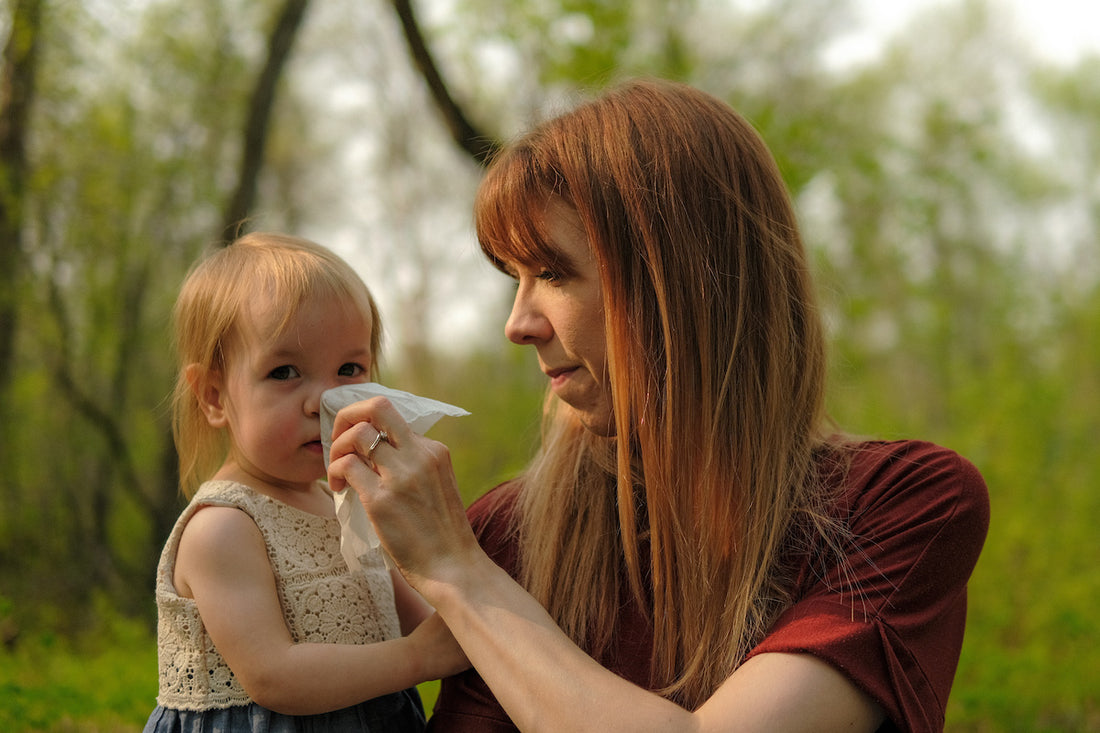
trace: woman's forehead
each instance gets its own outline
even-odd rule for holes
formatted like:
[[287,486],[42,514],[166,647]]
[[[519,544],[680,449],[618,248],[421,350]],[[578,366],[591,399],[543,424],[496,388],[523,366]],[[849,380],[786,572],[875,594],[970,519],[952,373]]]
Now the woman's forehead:
[[541,265],[549,266],[561,261],[570,244],[580,238],[587,240],[585,228],[578,212],[573,206],[560,197],[552,196],[530,204],[522,209],[515,208],[508,212],[498,209],[495,217],[482,220],[479,234],[484,252],[500,267],[512,263],[526,266]]

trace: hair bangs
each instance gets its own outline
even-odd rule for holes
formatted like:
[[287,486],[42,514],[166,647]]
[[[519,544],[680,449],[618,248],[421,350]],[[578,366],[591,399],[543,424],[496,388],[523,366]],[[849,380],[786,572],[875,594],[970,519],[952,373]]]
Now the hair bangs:
[[291,256],[274,258],[266,263],[270,268],[263,276],[266,281],[261,292],[265,292],[272,302],[280,304],[279,319],[273,326],[272,337],[277,337],[283,334],[297,316],[302,307],[310,303],[332,301],[342,304],[349,313],[357,312],[369,323],[373,318],[372,308],[365,289],[357,287],[327,262],[298,252],[291,252]]
[[513,276],[509,262],[531,267],[553,265],[560,257],[547,236],[545,214],[552,199],[559,198],[569,204],[569,199],[560,173],[532,142],[520,145],[495,160],[480,187],[475,202],[475,222],[479,243],[484,254],[496,268]]

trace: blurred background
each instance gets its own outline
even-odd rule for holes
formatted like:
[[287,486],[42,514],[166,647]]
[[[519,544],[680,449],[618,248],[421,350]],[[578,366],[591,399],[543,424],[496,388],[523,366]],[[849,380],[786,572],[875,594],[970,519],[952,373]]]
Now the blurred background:
[[1099,539],[1100,435],[1100,22],[1084,4],[1017,0],[631,0],[361,0],[0,0],[0,488],[0,731],[139,731],[156,695],[153,571],[164,538],[180,507],[166,398],[174,381],[168,314],[185,271],[205,247],[241,229],[283,229],[328,245],[350,260],[379,297],[386,326],[384,382],[465,406],[474,416],[441,422],[430,435],[450,444],[467,502],[523,467],[534,444],[544,382],[530,355],[503,339],[509,283],[479,259],[469,211],[486,149],[617,78],[649,74],[688,81],[728,101],[758,127],[775,153],[796,202],[813,259],[833,341],[831,412],[852,432],[934,440],[970,457],[989,481],[993,515],[989,539],[971,584],[968,635],[948,710],[949,731],[1100,731]]

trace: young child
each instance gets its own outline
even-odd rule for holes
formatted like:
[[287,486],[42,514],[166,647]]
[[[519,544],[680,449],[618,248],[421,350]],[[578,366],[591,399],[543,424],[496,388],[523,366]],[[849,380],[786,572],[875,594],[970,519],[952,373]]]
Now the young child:
[[332,494],[325,483],[319,415],[321,394],[328,388],[370,381],[375,373],[382,326],[368,287],[343,260],[319,245],[287,235],[249,234],[200,261],[186,279],[175,308],[175,326],[180,369],[174,397],[174,427],[183,492],[191,498],[166,543],[157,571],[159,695],[144,731],[421,731],[426,719],[414,685],[465,668],[465,658],[444,625],[396,571],[388,571],[380,554],[353,574],[342,557]]

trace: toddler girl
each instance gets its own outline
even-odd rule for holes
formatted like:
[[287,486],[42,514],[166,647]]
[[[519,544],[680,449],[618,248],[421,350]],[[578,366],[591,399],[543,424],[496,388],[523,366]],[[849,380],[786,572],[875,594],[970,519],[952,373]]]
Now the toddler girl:
[[424,728],[424,713],[414,685],[465,668],[465,659],[445,627],[396,571],[388,571],[380,555],[364,558],[363,569],[351,573],[340,552],[339,526],[325,478],[319,416],[321,392],[333,387],[369,381],[375,373],[382,329],[376,308],[366,285],[343,260],[313,242],[276,234],[260,233],[246,235],[200,261],[185,280],[174,313],[180,370],[174,399],[174,435],[180,459],[181,487],[190,500],[167,540],[157,571],[159,695],[144,731],[418,731]]

